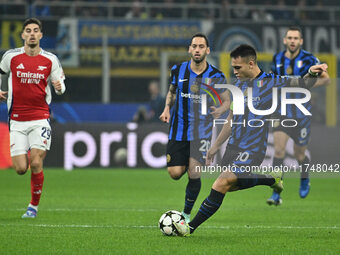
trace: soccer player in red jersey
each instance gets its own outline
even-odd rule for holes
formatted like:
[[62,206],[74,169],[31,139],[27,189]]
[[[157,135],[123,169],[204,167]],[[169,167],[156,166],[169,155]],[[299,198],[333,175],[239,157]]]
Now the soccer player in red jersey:
[[2,57],[0,64],[0,74],[9,74],[8,85],[8,92],[1,91],[1,83],[0,86],[0,101],[7,100],[9,117],[10,139],[10,148],[13,166],[17,173],[21,175],[25,174],[29,166],[31,170],[31,199],[26,212],[21,218],[36,218],[44,180],[43,167],[43,161],[46,155],[46,151],[49,150],[51,142],[51,128],[49,123],[50,113],[49,106],[52,97],[51,92],[51,85],[59,96],[65,92],[64,75],[63,70],[58,59],[55,55],[40,48],[40,41],[43,36],[41,21],[35,18],[31,18],[24,21],[21,37],[24,41],[24,47],[8,50]]

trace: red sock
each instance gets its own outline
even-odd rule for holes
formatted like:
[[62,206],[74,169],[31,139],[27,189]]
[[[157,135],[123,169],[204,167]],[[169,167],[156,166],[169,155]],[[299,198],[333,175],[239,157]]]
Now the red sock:
[[41,196],[44,179],[44,175],[43,172],[38,173],[36,174],[32,172],[31,175],[31,196],[32,198],[30,203],[35,206],[38,206],[40,200],[40,196]]

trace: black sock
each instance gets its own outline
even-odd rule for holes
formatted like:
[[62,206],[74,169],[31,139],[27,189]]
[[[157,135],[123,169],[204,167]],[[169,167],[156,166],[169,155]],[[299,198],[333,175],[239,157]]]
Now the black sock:
[[225,194],[219,192],[213,189],[211,189],[211,193],[202,203],[198,212],[194,218],[189,224],[191,230],[190,231],[191,233],[200,225],[214,214],[218,209],[222,203],[224,198]]
[[190,177],[186,188],[185,200],[184,213],[189,214],[190,214],[196,200],[199,194],[201,187],[201,180],[200,178],[196,179],[190,179]]
[[301,168],[301,179],[309,178],[308,165],[304,165],[306,164],[310,164],[309,158],[307,157],[306,156],[302,162],[300,161],[298,161],[299,165]]
[[282,165],[283,165],[284,158],[280,158],[274,157],[273,162],[273,167],[277,167],[275,166],[280,167]]
[[237,176],[237,186],[238,186],[240,190],[245,189],[247,189],[255,186],[262,185],[270,186],[274,184],[275,183],[275,179],[270,175],[259,174],[247,173],[238,173]]
[[[284,159],[285,158],[278,158],[274,157],[273,162],[273,166],[275,171],[275,167],[280,167],[284,165],[283,163]],[[282,176],[281,180],[282,178],[283,180],[284,173],[283,171]]]

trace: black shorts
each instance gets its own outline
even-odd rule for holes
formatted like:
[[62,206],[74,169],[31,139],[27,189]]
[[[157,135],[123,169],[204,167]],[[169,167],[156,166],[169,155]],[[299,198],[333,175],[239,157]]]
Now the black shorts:
[[273,132],[281,131],[285,133],[290,137],[292,138],[295,144],[300,146],[304,146],[308,145],[310,139],[311,131],[311,117],[307,116],[303,118],[294,119],[297,123],[297,127],[285,127],[281,125],[281,121],[286,118],[282,118],[285,116],[281,116],[276,119],[280,119],[280,121],[274,122]]
[[261,153],[255,153],[249,150],[245,150],[229,144],[228,145],[224,154],[221,162],[222,166],[228,166],[236,175],[241,174],[245,172],[249,172],[251,170],[251,166],[260,166],[264,159],[265,155]]
[[183,141],[169,140],[168,142],[166,154],[167,158],[167,166],[189,166],[189,158],[193,158],[199,162],[203,165],[205,164],[206,153],[210,148],[210,139],[202,139],[198,140],[188,141]]

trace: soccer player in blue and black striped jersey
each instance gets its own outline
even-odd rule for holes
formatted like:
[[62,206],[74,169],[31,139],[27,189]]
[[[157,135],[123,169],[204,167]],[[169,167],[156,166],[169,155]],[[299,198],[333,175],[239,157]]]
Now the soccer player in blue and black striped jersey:
[[[261,164],[264,158],[267,145],[268,132],[270,121],[266,121],[267,116],[259,113],[258,110],[265,111],[272,108],[277,101],[273,95],[277,88],[290,87],[290,86],[306,88],[309,89],[315,84],[316,80],[311,78],[327,70],[326,64],[312,66],[307,74],[302,79],[283,77],[272,74],[268,74],[264,72],[258,67],[256,59],[256,51],[250,45],[241,45],[231,52],[231,64],[234,70],[234,73],[238,80],[235,85],[239,93],[238,95],[233,93],[233,99],[228,118],[215,142],[211,147],[207,154],[206,161],[208,165],[223,143],[230,136],[226,150],[222,160],[222,164],[229,167],[221,173],[214,183],[208,197],[203,201],[198,212],[191,222],[187,223],[183,220],[174,224],[180,236],[185,236],[189,235],[216,212],[220,207],[227,192],[235,191],[249,188],[260,185],[264,185],[269,186],[279,193],[283,190],[282,179],[282,172],[273,172],[267,175],[254,173],[253,168]],[[240,113],[240,108],[245,110]],[[266,114],[271,115],[270,111]]]
[[[301,174],[299,194],[301,198],[305,198],[309,194],[310,185],[309,176],[307,170],[307,166],[310,162],[308,158],[304,155],[310,138],[311,128],[311,116],[304,115],[300,110],[293,105],[289,105],[287,109],[287,115],[283,118],[295,119],[298,123],[297,127],[291,128],[279,125],[273,127],[274,145],[275,152],[273,162],[274,167],[283,165],[286,149],[286,145],[290,136],[294,142],[294,155],[296,159],[301,167]],[[310,53],[301,48],[303,43],[302,30],[298,27],[290,27],[287,31],[283,41],[287,49],[274,55],[272,65],[272,73],[283,76],[303,77],[308,72],[309,68],[313,65],[319,64],[319,60]],[[270,205],[280,205],[282,200],[279,194],[273,192],[272,196],[266,201]],[[323,75],[325,79],[319,79],[313,87],[327,85],[329,81],[329,77],[326,71]],[[286,97],[292,99],[301,97],[301,94],[295,93],[289,93]],[[309,101],[304,104],[305,108],[311,111],[311,102]],[[281,120],[282,118],[279,110],[278,113],[274,117]]]
[[[214,83],[221,84],[225,84],[226,80],[224,74],[214,66],[208,63],[206,59],[210,52],[209,43],[207,37],[200,33],[193,36],[188,51],[191,57],[190,61],[184,62],[178,65],[174,65],[171,70],[170,85],[169,91],[167,95],[165,108],[160,117],[161,121],[170,123],[169,140],[167,148],[167,165],[169,174],[173,179],[178,180],[187,171],[189,180],[186,188],[185,197],[185,205],[182,214],[189,222],[191,211],[199,193],[201,186],[201,181],[199,169],[205,161],[205,155],[210,147],[212,133],[213,117],[217,118],[229,108],[228,92],[218,91],[214,90]],[[222,104],[217,108],[211,105],[206,114],[202,111],[201,103],[203,95],[206,94],[207,106],[211,100],[212,90],[215,94],[215,96],[220,97]]]

